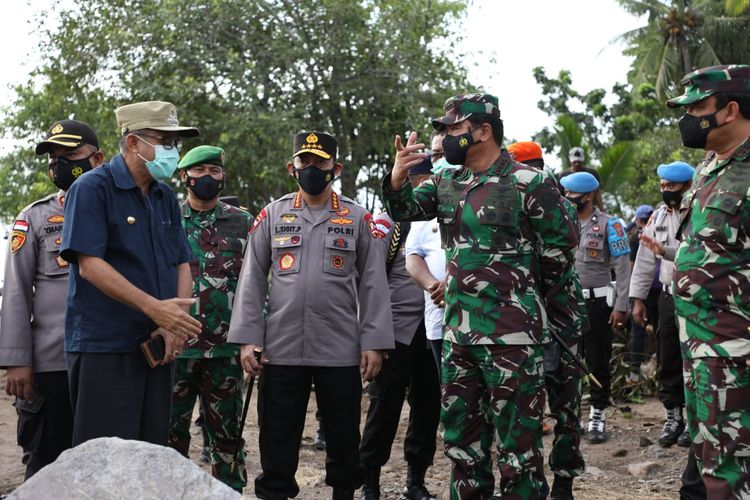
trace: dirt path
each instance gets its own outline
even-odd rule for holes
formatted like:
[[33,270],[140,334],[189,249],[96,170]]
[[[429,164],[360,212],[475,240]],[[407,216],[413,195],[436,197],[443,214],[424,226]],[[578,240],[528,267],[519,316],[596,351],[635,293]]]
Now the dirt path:
[[[664,449],[655,444],[648,445],[644,438],[656,444],[664,411],[657,400],[648,400],[642,404],[630,404],[632,417],[616,411],[607,419],[610,438],[606,443],[598,445],[582,444],[588,467],[586,475],[574,482],[574,493],[577,499],[639,499],[676,499],[680,483],[680,476],[686,460],[686,449],[677,447]],[[308,417],[304,433],[297,478],[301,488],[300,499],[315,500],[330,498],[330,489],[324,485],[325,456],[311,447],[316,428],[314,398],[312,398],[308,410]],[[23,467],[20,463],[21,453],[16,444],[16,415],[10,398],[3,393],[0,397],[0,498],[14,489],[23,480]],[[408,417],[408,406],[404,407],[400,431],[394,444],[391,460],[382,471],[383,499],[396,499],[405,481],[405,467],[403,463],[403,449],[404,427]],[[439,440],[435,465],[428,470],[427,483],[431,491],[446,499],[450,468],[449,462],[442,453],[442,441]],[[255,412],[251,410],[244,436],[248,445],[248,476],[252,479],[260,472],[259,459],[256,446],[258,436]],[[652,479],[638,479],[627,472],[628,464],[655,461],[661,468]],[[199,432],[194,428],[194,439],[191,445],[191,459],[198,461],[201,446]],[[551,447],[551,435],[544,438],[546,453]],[[368,402],[363,398],[363,421]],[[0,378],[0,387],[4,387],[4,370]],[[585,407],[583,412],[586,416],[589,410]],[[248,493],[245,498],[254,498]]]

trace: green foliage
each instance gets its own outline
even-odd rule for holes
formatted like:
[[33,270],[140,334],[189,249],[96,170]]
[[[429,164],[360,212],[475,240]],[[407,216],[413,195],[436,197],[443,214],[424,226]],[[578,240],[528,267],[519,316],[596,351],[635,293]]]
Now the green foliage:
[[[697,68],[719,64],[740,63],[750,59],[750,43],[746,35],[750,26],[750,17],[739,2],[713,0],[617,0],[626,11],[639,16],[647,16],[646,25],[621,35],[615,40],[624,41],[628,46],[624,53],[635,57],[628,79],[636,88],[644,83],[654,84],[658,96],[663,100],[681,90],[680,81],[684,75]],[[725,16],[726,11],[731,12],[735,17]]]
[[429,116],[437,114],[444,99],[458,89],[468,89],[465,72],[449,54],[459,38],[451,29],[465,11],[465,2],[448,0],[324,0],[302,3],[291,0],[199,0],[187,3],[170,0],[77,0],[61,8],[59,23],[42,33],[39,52],[48,56],[34,72],[29,83],[16,87],[17,100],[5,110],[1,131],[25,145],[0,160],[0,178],[6,195],[0,202],[0,211],[7,216],[53,187],[46,178],[44,160],[35,158],[31,149],[52,121],[72,116],[95,126],[108,157],[118,151],[114,109],[121,104],[142,100],[167,100],[177,105],[180,122],[200,127],[201,136],[188,142],[185,150],[200,144],[214,144],[226,148],[228,181],[225,194],[236,193],[255,213],[271,199],[293,189],[295,184],[283,168],[291,153],[292,136],[301,130],[314,129],[330,132],[339,140],[339,157],[346,165],[340,181],[343,193],[353,197],[364,187],[372,204],[377,180],[391,161],[394,134],[416,129],[426,136]]

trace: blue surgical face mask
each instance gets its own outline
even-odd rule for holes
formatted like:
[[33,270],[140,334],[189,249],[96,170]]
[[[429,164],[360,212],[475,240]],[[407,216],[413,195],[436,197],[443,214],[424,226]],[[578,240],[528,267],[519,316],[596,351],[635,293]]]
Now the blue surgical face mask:
[[168,149],[161,145],[154,145],[139,136],[135,136],[155,149],[155,155],[154,160],[147,160],[139,154],[139,156],[144,162],[151,176],[157,181],[166,179],[172,176],[177,168],[179,161],[179,152],[177,147],[173,147]]
[[448,170],[452,170],[460,168],[460,165],[454,165],[450,163],[445,158],[441,158],[433,164],[432,173],[436,175],[444,171]]

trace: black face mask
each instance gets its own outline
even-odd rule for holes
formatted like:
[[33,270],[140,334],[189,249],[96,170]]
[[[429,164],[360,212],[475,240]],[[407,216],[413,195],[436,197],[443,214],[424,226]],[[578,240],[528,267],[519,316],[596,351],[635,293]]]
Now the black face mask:
[[185,184],[197,198],[206,201],[210,201],[217,197],[224,187],[224,179],[218,180],[214,179],[211,175],[206,175],[199,177],[192,177],[188,174]]
[[682,199],[683,193],[680,191],[662,191],[662,196],[663,200],[668,207],[672,208],[679,207]]
[[307,167],[301,168],[295,168],[297,182],[301,188],[303,190],[310,195],[315,196],[319,195],[325,190],[329,183],[333,181],[335,177],[334,169],[327,170],[323,170],[313,165],[308,165]]
[[711,130],[719,127],[716,118],[717,111],[710,114],[699,116],[695,116],[685,113],[679,121],[679,128],[683,145],[688,148],[705,149],[707,138]]
[[566,196],[567,199],[576,206],[577,211],[579,212],[585,208],[588,203],[588,201],[584,201],[582,196],[574,197]]
[[475,144],[472,134],[476,129],[470,130],[463,134],[455,136],[447,135],[443,138],[442,144],[445,158],[451,165],[464,165],[469,148]]
[[97,153],[92,153],[90,156],[82,159],[72,160],[62,157],[58,157],[55,164],[52,168],[51,180],[57,187],[66,192],[76,179],[86,172],[92,170],[93,166],[91,165],[90,158]]

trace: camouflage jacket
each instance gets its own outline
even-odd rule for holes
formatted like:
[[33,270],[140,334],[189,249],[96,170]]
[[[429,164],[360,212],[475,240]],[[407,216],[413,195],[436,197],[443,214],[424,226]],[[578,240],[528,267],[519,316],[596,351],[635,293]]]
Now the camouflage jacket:
[[226,342],[234,298],[250,227],[253,219],[249,213],[220,201],[212,211],[199,212],[192,209],[185,200],[181,205],[182,224],[194,258],[190,263],[191,272],[193,279],[193,292],[196,302],[191,308],[191,315],[202,322],[202,331],[196,345],[183,351],[181,358],[213,358],[233,356],[239,354],[239,346]]
[[461,344],[529,345],[546,341],[547,328],[551,326],[563,333],[577,330],[581,320],[579,310],[580,290],[573,267],[574,253],[579,236],[576,222],[553,182],[537,169],[512,161],[504,150],[501,155],[487,171],[476,175],[466,168],[443,172],[428,179],[415,189],[407,184],[397,191],[390,190],[390,173],[383,181],[383,192],[386,209],[394,220],[429,220],[437,215],[441,228],[441,236],[448,264],[444,339]]
[[718,161],[711,152],[697,169],[692,188],[683,198],[680,210],[689,210],[681,228],[682,240],[675,258],[676,267],[673,285],[676,310],[681,324],[680,333],[684,356],[691,358],[706,357],[742,357],[750,354],[750,227],[750,137],[726,160]]

